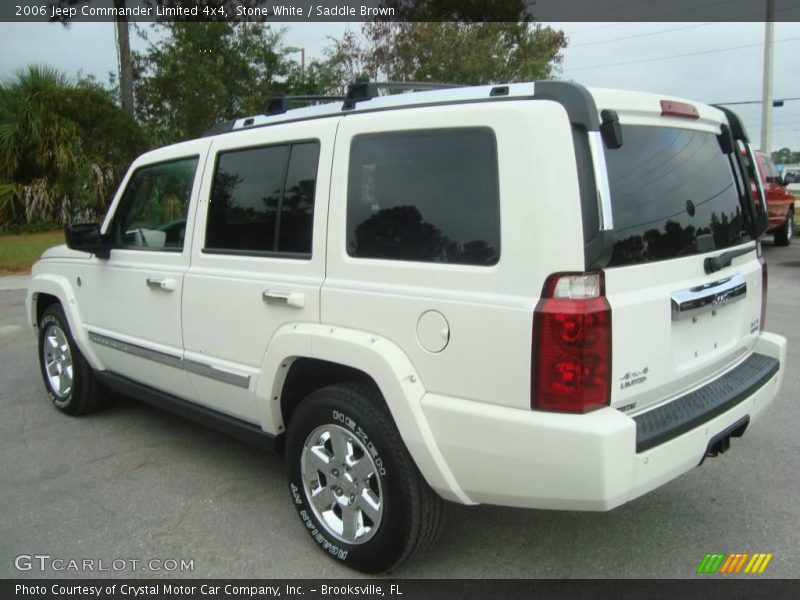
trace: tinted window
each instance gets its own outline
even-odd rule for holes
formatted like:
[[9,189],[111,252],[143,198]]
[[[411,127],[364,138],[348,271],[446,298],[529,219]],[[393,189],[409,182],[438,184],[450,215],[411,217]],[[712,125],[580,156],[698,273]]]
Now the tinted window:
[[255,148],[219,153],[209,206],[205,249],[239,252],[257,252],[305,254],[311,253],[314,196],[319,147],[316,142]]
[[497,152],[494,134],[486,128],[460,129],[408,132],[358,136],[352,143],[348,186],[347,245],[348,253],[355,257],[482,265],[493,265],[499,260],[500,236]]
[[722,151],[715,134],[679,129],[639,126],[623,126],[623,147],[606,151],[614,221],[615,243],[610,265],[618,265],[656,261],[727,248],[742,242],[742,218],[738,195],[728,158]]
[[113,226],[114,243],[119,247],[148,250],[179,250],[183,248],[186,225],[186,217],[198,160],[194,157],[161,163],[140,168],[132,175],[126,188],[116,214]]
[[206,240],[206,248],[257,251],[274,251],[275,247],[278,205],[284,180],[289,152],[288,145],[220,153],[218,159],[209,206]]
[[278,248],[279,252],[298,253],[310,253],[312,246],[312,231],[315,185],[319,153],[319,146],[315,144],[297,144],[292,147],[280,217]]

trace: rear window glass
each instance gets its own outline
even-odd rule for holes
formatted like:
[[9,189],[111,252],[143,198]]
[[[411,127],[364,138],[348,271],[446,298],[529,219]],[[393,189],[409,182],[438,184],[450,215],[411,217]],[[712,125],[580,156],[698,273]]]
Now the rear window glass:
[[623,144],[620,149],[606,150],[613,213],[615,240],[610,266],[652,262],[724,249],[743,242],[743,223],[738,193],[728,158],[722,151],[715,134],[682,129],[641,126],[623,126]]

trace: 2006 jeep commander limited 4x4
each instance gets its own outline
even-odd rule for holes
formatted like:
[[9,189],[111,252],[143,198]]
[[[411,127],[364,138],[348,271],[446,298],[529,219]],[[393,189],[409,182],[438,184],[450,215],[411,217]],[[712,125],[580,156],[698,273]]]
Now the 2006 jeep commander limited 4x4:
[[69,226],[66,245],[47,251],[34,268],[27,303],[29,321],[38,331],[42,375],[55,407],[71,415],[97,408],[110,388],[144,400],[287,454],[290,495],[305,528],[324,552],[356,569],[371,572],[389,569],[428,545],[437,531],[442,500],[550,509],[609,510],[658,487],[721,451],[766,409],[779,389],[786,358],[785,339],[764,331],[766,271],[756,238],[766,226],[764,206],[750,196],[747,138],[735,115],[710,106],[648,94],[594,90],[561,81],[444,89],[381,96],[375,84],[359,82],[339,101],[292,109],[288,98],[274,98],[264,114],[223,124],[202,138],[149,152],[133,163],[103,223]]

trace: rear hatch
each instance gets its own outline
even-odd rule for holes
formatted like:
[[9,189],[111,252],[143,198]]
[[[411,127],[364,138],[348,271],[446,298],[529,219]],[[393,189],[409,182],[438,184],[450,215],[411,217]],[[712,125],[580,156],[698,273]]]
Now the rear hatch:
[[605,294],[612,310],[612,356],[611,405],[630,414],[659,405],[706,383],[743,361],[750,353],[759,332],[761,313],[762,277],[747,204],[750,198],[732,147],[719,138],[727,121],[723,113],[709,106],[672,100],[662,104],[663,96],[592,90],[598,108],[617,111],[622,133],[622,146],[615,149],[605,148],[612,208],[614,239],[613,253],[605,272]]

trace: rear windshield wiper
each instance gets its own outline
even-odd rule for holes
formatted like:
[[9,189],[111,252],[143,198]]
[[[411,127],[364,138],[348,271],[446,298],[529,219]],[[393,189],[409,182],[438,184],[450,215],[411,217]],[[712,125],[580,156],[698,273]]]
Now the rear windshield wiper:
[[715,257],[709,257],[704,260],[704,269],[706,274],[714,273],[730,265],[733,259],[739,256],[746,254],[755,250],[754,246],[746,248],[728,251],[721,254]]

